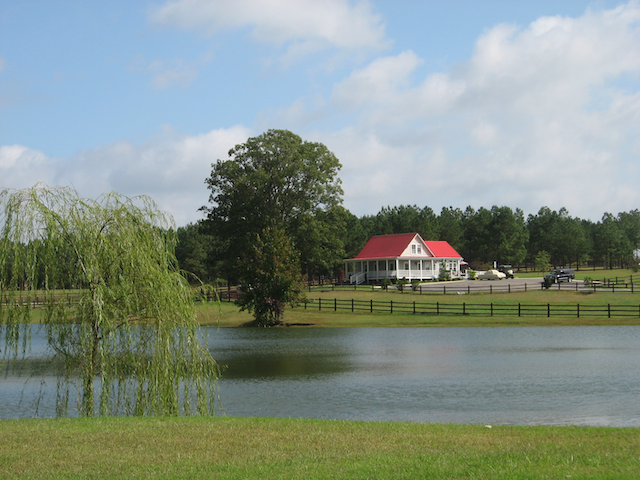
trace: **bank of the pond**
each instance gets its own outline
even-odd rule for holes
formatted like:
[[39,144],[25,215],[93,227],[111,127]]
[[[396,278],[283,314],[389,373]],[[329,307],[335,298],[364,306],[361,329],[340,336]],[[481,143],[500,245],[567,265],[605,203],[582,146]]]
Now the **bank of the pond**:
[[[640,325],[640,295],[627,293],[600,293],[592,294],[558,291],[539,291],[512,293],[457,295],[423,294],[375,291],[376,292],[328,291],[317,290],[308,295],[312,302],[306,306],[288,307],[282,320],[290,326],[319,327],[448,327],[533,326],[549,326]],[[343,302],[353,299],[362,302],[368,301],[405,303],[418,302],[438,302],[443,305],[479,304],[500,306],[521,304],[525,305],[552,306],[568,305],[573,307],[580,305],[585,309],[598,306],[606,310],[607,305],[618,306],[633,309],[633,315],[609,318],[605,313],[599,316],[588,314],[580,316],[510,315],[448,315],[397,313],[389,314],[342,310],[332,311],[331,303],[334,299]],[[224,302],[220,304],[212,303],[197,305],[202,325],[218,325],[222,327],[237,327],[251,321],[252,317],[248,312],[241,312],[234,303]],[[328,308],[318,309],[318,298],[323,300]]]
[[337,478],[483,478],[490,479],[569,478],[636,479],[640,468],[640,430],[632,428],[554,427],[526,427],[360,422],[252,418],[99,418],[93,419],[18,420],[0,422],[0,478],[95,478],[252,478],[314,479]]

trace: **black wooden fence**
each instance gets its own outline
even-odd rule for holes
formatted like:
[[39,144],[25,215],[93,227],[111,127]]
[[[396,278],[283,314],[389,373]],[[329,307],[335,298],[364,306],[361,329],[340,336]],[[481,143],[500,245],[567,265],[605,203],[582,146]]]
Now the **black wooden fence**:
[[305,309],[360,312],[395,314],[452,315],[498,316],[526,316],[549,317],[556,316],[580,318],[585,317],[640,317],[640,305],[584,304],[540,304],[468,303],[454,304],[439,302],[409,302],[342,299],[327,299],[317,298],[304,304]]

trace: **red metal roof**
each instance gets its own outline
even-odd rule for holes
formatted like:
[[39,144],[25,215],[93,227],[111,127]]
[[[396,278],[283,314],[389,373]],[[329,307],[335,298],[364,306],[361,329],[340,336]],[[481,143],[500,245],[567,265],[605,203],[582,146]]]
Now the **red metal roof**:
[[[372,236],[365,246],[354,259],[366,259],[396,258],[400,256],[411,242],[416,235],[422,240],[420,236],[416,233],[406,233],[402,234],[396,234]],[[462,258],[448,242],[444,241],[423,241],[427,247],[433,254],[434,257],[443,258],[441,257],[452,258]]]
[[444,257],[449,258],[454,257],[459,258],[463,257],[446,241],[426,241],[425,243],[431,252],[433,253],[435,257],[443,258]]
[[359,259],[382,258],[399,257],[416,235],[416,233],[406,233],[404,234],[396,234],[372,236],[365,246],[355,258]]

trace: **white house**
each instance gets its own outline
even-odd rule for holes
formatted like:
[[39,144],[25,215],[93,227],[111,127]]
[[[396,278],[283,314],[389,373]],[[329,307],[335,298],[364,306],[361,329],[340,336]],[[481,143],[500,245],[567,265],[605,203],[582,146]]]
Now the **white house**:
[[366,283],[378,282],[385,278],[396,279],[405,278],[409,281],[413,279],[426,280],[438,278],[440,272],[444,264],[451,273],[452,278],[462,276],[460,266],[463,259],[447,241],[424,241],[418,233],[397,234],[373,236],[355,258],[345,259],[345,276],[350,283]]

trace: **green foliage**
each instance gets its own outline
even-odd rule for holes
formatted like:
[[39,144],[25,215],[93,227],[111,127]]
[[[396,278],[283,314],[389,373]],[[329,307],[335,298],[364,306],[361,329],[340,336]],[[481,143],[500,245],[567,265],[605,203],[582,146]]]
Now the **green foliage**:
[[417,291],[420,285],[421,281],[418,279],[412,279],[411,281],[411,285],[412,291]]
[[467,275],[468,273],[468,278],[471,280],[475,280],[477,276],[477,275],[476,271],[472,270],[468,270]]
[[209,200],[212,206],[201,208],[208,213],[207,224],[211,233],[219,239],[215,260],[222,263],[223,274],[230,280],[239,280],[239,260],[254,247],[256,237],[268,228],[277,228],[283,231],[301,256],[300,260],[307,274],[323,272],[335,268],[345,258],[342,234],[347,217],[346,212],[339,209],[342,199],[341,180],[336,176],[342,165],[324,144],[304,141],[298,136],[286,130],[270,130],[260,136],[251,138],[230,150],[228,160],[219,160],[213,164],[211,175],[206,181],[211,192]]
[[451,273],[447,266],[446,262],[443,262],[439,271],[438,281],[447,281],[451,280]]
[[539,251],[543,250],[549,253],[549,263],[556,265],[569,263],[573,261],[577,262],[586,259],[589,248],[586,231],[579,219],[570,217],[568,211],[563,207],[557,212],[551,210],[547,207],[542,207],[536,215],[528,215],[527,226],[530,235],[529,246],[529,259],[535,263],[535,257]]
[[381,284],[381,285],[385,291],[389,289],[387,288],[392,284],[392,280],[389,278],[383,278]]
[[[77,401],[81,415],[177,415],[181,413],[213,414],[213,387],[220,370],[200,339],[190,287],[179,270],[173,253],[176,239],[170,218],[159,210],[149,197],[128,198],[111,192],[95,200],[80,198],[73,189],[38,186],[20,191],[3,190],[0,194],[0,297],[4,301],[0,311],[0,325],[4,325],[4,352],[15,358],[21,345],[25,349],[34,307],[41,310],[50,349],[61,361],[57,411],[59,415],[67,415],[71,393],[78,391]],[[60,301],[58,289],[70,286],[78,289],[78,300],[73,302]]]
[[258,238],[250,256],[244,259],[245,281],[241,286],[242,294],[236,303],[243,309],[253,313],[255,318],[253,325],[264,327],[279,325],[286,305],[299,303],[305,299],[302,289],[303,285],[297,253],[284,233],[281,229],[267,227]]
[[177,241],[175,253],[181,270],[188,272],[193,275],[190,280],[196,284],[201,282],[210,283],[214,282],[216,278],[215,266],[209,262],[209,253],[214,247],[214,238],[204,232],[200,223],[192,224],[177,229]]
[[534,266],[536,270],[541,272],[545,272],[551,269],[550,261],[551,255],[545,250],[540,250],[537,254],[534,260]]
[[401,277],[403,278],[397,280],[396,285],[397,289],[399,292],[403,292],[406,285],[407,285],[408,281],[406,278],[407,277]]

